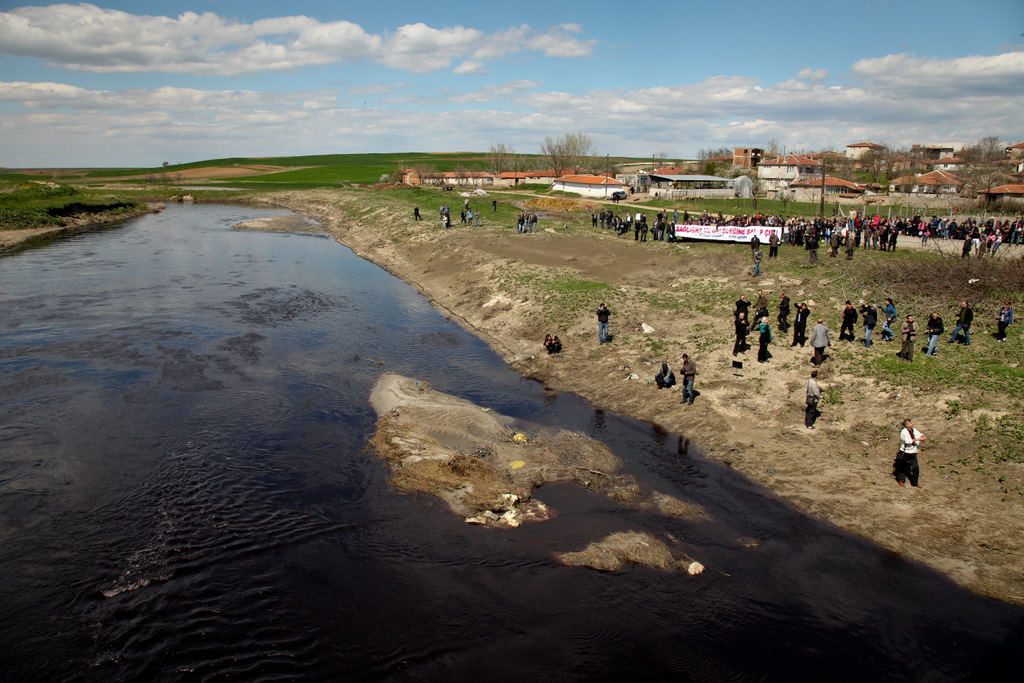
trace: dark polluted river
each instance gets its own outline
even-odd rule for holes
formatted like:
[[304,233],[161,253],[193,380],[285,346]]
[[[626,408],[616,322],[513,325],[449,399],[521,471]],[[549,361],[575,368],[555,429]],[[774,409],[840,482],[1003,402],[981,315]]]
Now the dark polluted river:
[[[0,679],[10,681],[237,680],[622,680],[627,677],[703,681],[984,680],[1022,665],[1024,611],[960,590],[942,576],[796,512],[768,492],[692,452],[684,438],[594,408],[576,396],[553,393],[511,371],[486,345],[440,315],[414,289],[325,237],[232,231],[234,223],[276,213],[244,206],[185,206],[0,258]],[[547,485],[536,492],[559,516],[512,530],[468,526],[437,499],[392,490],[385,467],[366,445],[376,423],[368,392],[384,370],[409,375],[520,421],[525,430],[554,427],[580,431],[608,443],[642,484],[705,507],[711,519],[656,519],[570,484]],[[709,569],[697,578],[636,567],[615,574],[559,565],[552,556],[635,526],[656,527]]]

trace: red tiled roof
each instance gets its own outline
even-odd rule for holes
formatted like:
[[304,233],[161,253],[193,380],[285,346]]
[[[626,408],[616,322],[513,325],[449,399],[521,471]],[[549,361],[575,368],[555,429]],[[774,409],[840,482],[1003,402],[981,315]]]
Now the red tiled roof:
[[481,178],[496,177],[492,174],[487,172],[475,171],[464,171],[460,172],[448,171],[442,174],[444,178]]
[[1008,184],[999,186],[988,191],[987,194],[1024,194],[1024,184]]
[[515,172],[509,171],[500,173],[497,177],[508,179],[513,179],[531,177],[556,177],[555,172],[550,170],[536,170],[532,171]]
[[808,156],[792,155],[788,155],[784,157],[778,157],[765,161],[761,162],[760,166],[770,165],[791,166],[800,165],[804,166],[809,165],[815,166],[820,165],[819,161]]
[[929,185],[962,185],[963,181],[957,177],[945,171],[937,170],[929,173],[915,176],[906,176],[898,178],[890,182],[890,184],[906,184]]
[[557,179],[564,182],[569,183],[592,185],[615,185],[624,186],[624,183],[607,176],[585,175],[568,175]]
[[[826,186],[835,187],[844,187],[857,192],[863,192],[867,190],[867,185],[857,183],[841,179],[826,176],[825,182]],[[821,186],[821,179],[813,179],[802,181],[794,182],[789,185],[792,187],[808,187],[812,188]]]
[[861,142],[852,144],[846,146],[849,148],[857,148],[861,147],[876,148],[884,148],[884,145],[879,144],[870,142]]

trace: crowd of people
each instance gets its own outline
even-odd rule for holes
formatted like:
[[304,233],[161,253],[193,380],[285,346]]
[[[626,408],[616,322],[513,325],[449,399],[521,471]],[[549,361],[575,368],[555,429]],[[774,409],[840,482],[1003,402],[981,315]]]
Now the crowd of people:
[[[674,229],[680,218],[687,224],[752,226],[759,225],[782,228],[771,235],[769,258],[777,257],[779,244],[803,246],[815,261],[823,243],[833,258],[843,249],[850,260],[857,249],[894,251],[899,235],[919,236],[925,244],[930,239],[965,239],[964,255],[995,256],[1001,244],[1024,243],[1024,220],[967,220],[913,217],[909,220],[864,216],[858,213],[845,218],[829,219],[796,217],[789,219],[763,214],[725,218],[722,214],[675,212],[659,211],[651,223],[643,211],[616,212],[610,209],[592,213],[592,225],[625,237],[632,233],[635,241],[673,241]],[[771,359],[770,347],[775,341],[770,307],[774,309],[778,332],[787,336],[792,329],[791,347],[810,347],[814,351],[810,361],[815,367],[806,385],[805,428],[814,429],[822,396],[817,370],[827,361],[826,350],[835,343],[824,318],[819,317],[808,334],[812,313],[807,302],[793,303],[783,291],[775,304],[769,304],[769,293],[761,290],[753,303],[741,294],[732,313],[735,333],[733,356],[749,350],[748,336],[757,336],[757,362],[768,363]],[[863,328],[862,342],[865,348],[872,347],[875,328],[881,324],[880,339],[884,343],[900,340],[898,358],[912,364],[922,326],[925,339],[924,354],[932,358],[939,353],[939,342],[947,330],[940,311],[931,311],[920,325],[913,313],[905,313],[901,322],[895,299],[886,298],[884,304],[864,303],[859,308],[848,300],[843,305],[838,343],[856,343],[858,322]],[[917,444],[925,439],[910,420],[905,420],[893,473],[902,487],[907,479],[918,488]],[[955,316],[955,325],[947,343],[971,344],[970,333],[975,313],[968,301],[963,301]],[[693,405],[696,363],[684,354],[682,372],[683,405]],[[1013,322],[1012,301],[1005,301],[996,317],[996,340],[1005,342],[1007,329]],[[677,386],[677,376],[668,362],[661,363],[652,381],[660,390]],[[597,310],[599,344],[609,343],[609,310],[603,302]],[[762,256],[758,237],[751,240],[755,276],[759,274]],[[552,346],[550,334],[544,343],[550,354]]]

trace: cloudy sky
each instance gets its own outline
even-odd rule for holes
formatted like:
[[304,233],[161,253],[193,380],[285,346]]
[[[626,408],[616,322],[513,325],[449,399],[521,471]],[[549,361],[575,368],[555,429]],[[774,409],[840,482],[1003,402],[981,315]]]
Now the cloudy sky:
[[815,0],[695,2],[685,0],[620,3],[568,0],[403,1],[101,0],[95,4],[29,4],[0,0],[0,166],[152,166],[221,157],[416,151],[484,151],[497,142],[535,154],[545,137],[580,131],[589,135],[600,154],[687,158],[710,146],[764,146],[773,138],[788,151],[838,149],[863,139],[892,145],[975,140],[992,134],[1009,143],[1024,139],[1024,0],[855,0],[843,3]]

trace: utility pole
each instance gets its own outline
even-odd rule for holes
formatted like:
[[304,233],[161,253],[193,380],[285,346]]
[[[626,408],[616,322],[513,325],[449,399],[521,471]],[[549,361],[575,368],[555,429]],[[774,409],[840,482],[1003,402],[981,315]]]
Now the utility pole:
[[824,219],[824,203],[826,187],[825,176],[826,178],[825,157],[823,153],[820,159],[821,173],[821,193],[819,209],[819,216],[823,222]]

